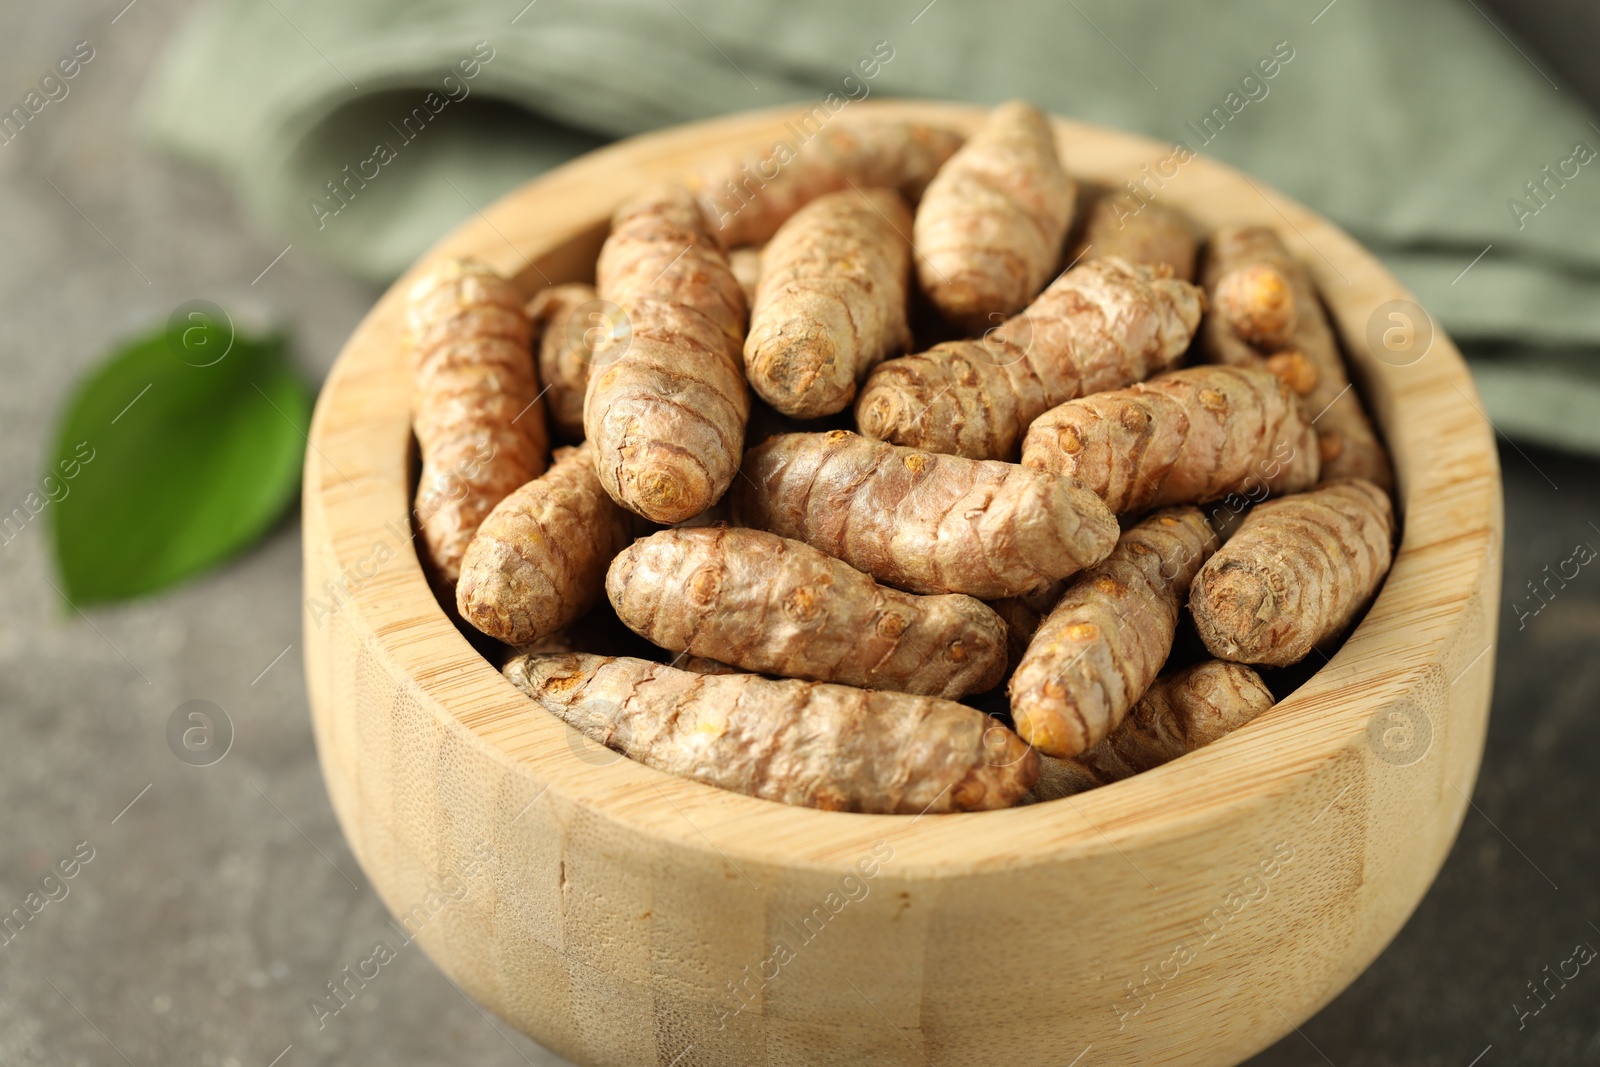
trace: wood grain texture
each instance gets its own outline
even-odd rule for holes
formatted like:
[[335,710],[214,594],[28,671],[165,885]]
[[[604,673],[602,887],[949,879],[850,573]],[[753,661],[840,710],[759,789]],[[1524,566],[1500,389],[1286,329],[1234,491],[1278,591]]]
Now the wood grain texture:
[[[1159,194],[1209,227],[1246,220],[1275,226],[1314,273],[1396,465],[1403,539],[1392,571],[1369,615],[1327,665],[1293,695],[1231,736],[1155,770],[1079,797],[1006,811],[918,818],[827,813],[780,806],[663,775],[599,749],[521,695],[460,636],[432,597],[407,534],[409,429],[400,337],[401,296],[411,276],[447,255],[474,255],[513,276],[524,291],[588,277],[611,209],[647,182],[772,144],[793,112],[783,109],[702,123],[625,142],[583,158],[518,191],[444,240],[382,299],[351,338],[321,396],[307,459],[304,510],[307,669],[317,742],[332,802],[362,867],[396,915],[425,915],[418,941],[470,995],[557,1052],[583,1064],[956,1064],[1060,1067],[1092,1044],[1086,1063],[1231,1064],[1270,1044],[1342,991],[1394,936],[1432,880],[1458,830],[1482,752],[1492,672],[1502,518],[1496,453],[1464,363],[1442,333],[1418,363],[1393,368],[1368,353],[1362,339],[1374,309],[1408,294],[1350,238],[1307,210],[1204,158],[1186,164]],[[1154,141],[1061,121],[1058,141],[1076,176],[1114,186],[1171,151]],[[938,103],[856,103],[848,116],[912,117],[974,129],[983,111]],[[331,616],[312,609],[330,580],[346,588]]]

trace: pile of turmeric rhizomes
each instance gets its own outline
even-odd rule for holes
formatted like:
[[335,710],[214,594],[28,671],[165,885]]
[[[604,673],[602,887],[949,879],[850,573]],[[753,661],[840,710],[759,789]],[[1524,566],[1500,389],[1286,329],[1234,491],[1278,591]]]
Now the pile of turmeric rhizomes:
[[1006,103],[971,136],[908,121],[836,122],[799,149],[739,160],[639,193],[616,210],[595,280],[525,294],[481,263],[451,260],[430,270],[409,289],[407,332],[422,466],[414,511],[429,572],[447,610],[497,643],[507,679],[587,737],[652,767],[758,797],[833,810],[910,814],[991,809],[1059,797],[1147,770],[1215,740],[1273,706],[1273,680],[1342,637],[1388,570],[1394,533],[1389,462],[1354,390],[1308,272],[1270,227],[1228,226],[1205,236],[1185,214],[1152,198],[1081,191],[1063,167],[1052,124],[1029,104]]

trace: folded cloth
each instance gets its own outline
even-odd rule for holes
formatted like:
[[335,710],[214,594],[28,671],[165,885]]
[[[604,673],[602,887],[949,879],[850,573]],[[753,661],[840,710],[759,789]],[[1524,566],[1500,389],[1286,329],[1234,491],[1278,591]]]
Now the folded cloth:
[[1600,126],[1471,0],[1350,0],[1290,5],[1270,0],[1225,0],[1205,5],[1153,0],[1079,0],[1059,7],[1026,0],[818,0],[802,5],[702,0],[276,0],[213,0],[199,7],[171,44],[143,100],[144,127],[169,148],[224,172],[260,224],[366,277],[393,277],[442,232],[537,172],[609,139],[717,114],[826,96],[921,95],[990,103],[1021,96],[1059,113],[1143,133],[1217,156],[1322,211],[1374,249],[1475,359],[1487,411],[1504,434],[1600,453]]

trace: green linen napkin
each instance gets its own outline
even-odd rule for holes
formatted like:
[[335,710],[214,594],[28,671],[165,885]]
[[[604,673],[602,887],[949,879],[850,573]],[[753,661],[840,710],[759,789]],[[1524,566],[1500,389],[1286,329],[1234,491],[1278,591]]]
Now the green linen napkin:
[[[212,0],[198,8],[171,44],[142,102],[145,127],[165,146],[225,173],[260,224],[369,278],[391,278],[444,231],[531,175],[606,140],[711,115],[826,96],[919,95],[989,103],[1020,96],[1065,115],[1146,133],[1218,156],[1324,212],[1376,251],[1472,356],[1490,416],[1506,435],[1600,453],[1600,126],[1471,0],[1309,0],[1228,0],[1206,4],[1136,0],[1071,0],[1057,7],[1024,0],[819,0],[803,5],[672,0],[268,0]],[[878,58],[868,79],[858,62]]]

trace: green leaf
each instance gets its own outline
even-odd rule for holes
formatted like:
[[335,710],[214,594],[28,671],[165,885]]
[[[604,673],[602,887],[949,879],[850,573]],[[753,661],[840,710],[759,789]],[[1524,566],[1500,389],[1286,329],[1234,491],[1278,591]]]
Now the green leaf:
[[166,328],[121,348],[82,383],[63,417],[45,484],[57,562],[67,596],[76,604],[120,600],[161,589],[213,566],[252,545],[269,530],[297,493],[312,397],[286,359],[283,336],[237,336],[222,309],[196,302],[176,311]]

